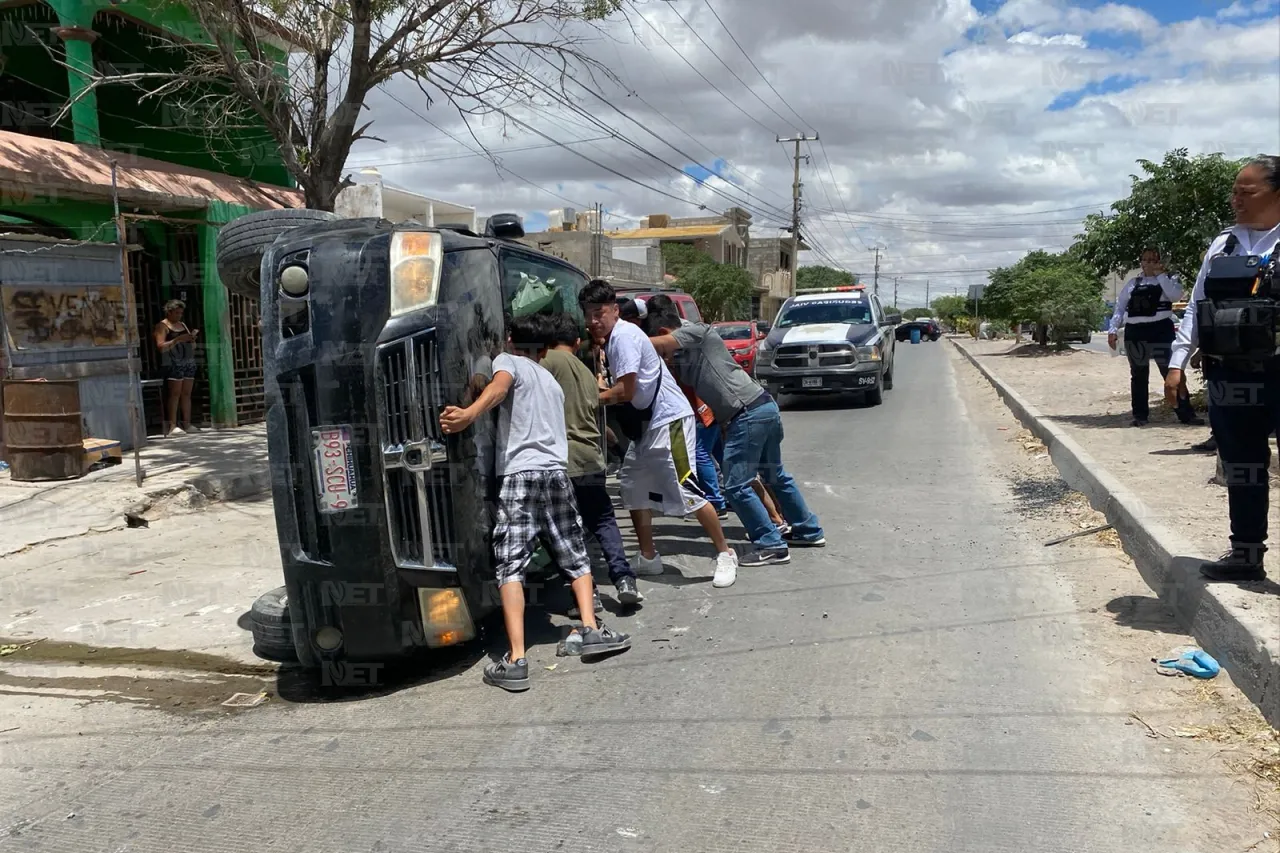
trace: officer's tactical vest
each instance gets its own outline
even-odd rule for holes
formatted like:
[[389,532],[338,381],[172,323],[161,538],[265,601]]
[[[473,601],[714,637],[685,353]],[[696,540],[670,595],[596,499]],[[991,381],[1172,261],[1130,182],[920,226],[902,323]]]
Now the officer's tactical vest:
[[1197,303],[1197,325],[1201,348],[1204,353],[1228,366],[1243,369],[1263,369],[1274,365],[1278,347],[1277,332],[1280,327],[1280,294],[1275,291],[1270,275],[1265,275],[1257,256],[1232,256],[1240,241],[1231,233],[1221,254],[1210,261],[1223,261],[1204,280],[1204,299]]
[[1137,283],[1132,290],[1127,311],[1128,316],[1142,318],[1153,317],[1160,312],[1172,311],[1172,303],[1164,297],[1163,286],[1157,281],[1143,281],[1139,278]]

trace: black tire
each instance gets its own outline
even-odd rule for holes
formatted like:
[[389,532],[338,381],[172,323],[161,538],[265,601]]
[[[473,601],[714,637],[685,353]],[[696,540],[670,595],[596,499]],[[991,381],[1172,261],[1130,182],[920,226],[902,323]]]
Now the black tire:
[[250,621],[254,644],[253,650],[256,655],[268,660],[283,662],[290,662],[298,659],[293,636],[293,630],[288,607],[286,588],[280,587],[262,595],[253,603],[250,613]]
[[868,406],[878,406],[882,404],[883,400],[883,386],[878,386],[865,393],[865,400]]
[[889,370],[884,376],[882,382],[883,390],[893,390],[893,379],[894,379],[892,370]]
[[260,298],[259,272],[263,252],[283,233],[291,228],[310,223],[332,221],[338,217],[331,212],[309,209],[282,209],[263,211],[242,216],[223,226],[219,231],[216,244],[216,262],[219,277],[230,291],[254,299]]
[[1091,333],[1086,333],[1082,338],[1082,344],[1090,344],[1092,336]]

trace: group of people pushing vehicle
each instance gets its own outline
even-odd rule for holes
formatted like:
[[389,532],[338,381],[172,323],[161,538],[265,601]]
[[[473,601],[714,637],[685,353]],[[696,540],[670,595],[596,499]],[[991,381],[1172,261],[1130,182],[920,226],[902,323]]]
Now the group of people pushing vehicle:
[[[738,366],[711,326],[683,321],[671,299],[659,294],[641,305],[618,296],[608,283],[597,279],[584,288],[579,298],[591,340],[603,354],[606,367],[594,374],[579,357],[579,320],[569,315],[532,315],[510,319],[506,350],[493,361],[493,378],[469,407],[445,407],[439,419],[445,434],[459,434],[486,412],[499,407],[495,472],[501,481],[492,539],[497,577],[510,649],[502,659],[485,667],[484,681],[514,692],[530,687],[524,635],[524,576],[540,537],[569,579],[582,625],[572,630],[564,645],[570,655],[599,656],[630,649],[630,637],[606,627],[595,615],[599,610],[583,528],[599,540],[620,604],[633,605],[643,601],[635,576],[663,574],[664,567],[654,541],[652,515],[695,516],[716,548],[713,586],[721,588],[734,584],[738,568],[789,563],[791,547],[825,546],[824,530],[781,463],[782,421],[776,401]],[[617,427],[630,442],[619,475],[622,504],[630,513],[640,552],[628,560],[606,484],[598,417],[599,406],[611,406]],[[710,504],[694,473],[700,427],[720,465],[725,497],[745,528],[753,549],[740,557],[728,543],[716,507]]]

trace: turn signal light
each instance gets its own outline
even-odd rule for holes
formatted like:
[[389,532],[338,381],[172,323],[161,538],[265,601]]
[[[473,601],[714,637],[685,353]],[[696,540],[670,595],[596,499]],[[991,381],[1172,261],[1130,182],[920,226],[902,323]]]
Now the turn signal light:
[[475,627],[461,589],[449,588],[445,589],[418,589],[418,595],[427,647],[438,648],[460,644],[474,639],[476,635]]

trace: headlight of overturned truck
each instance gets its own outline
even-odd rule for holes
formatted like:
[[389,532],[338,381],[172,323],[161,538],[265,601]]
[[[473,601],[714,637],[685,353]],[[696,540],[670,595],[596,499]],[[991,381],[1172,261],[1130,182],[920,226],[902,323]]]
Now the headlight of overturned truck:
[[395,234],[391,240],[390,255],[391,281],[390,314],[394,317],[433,306],[437,298],[441,274],[442,258],[442,239],[438,233],[403,231]]

